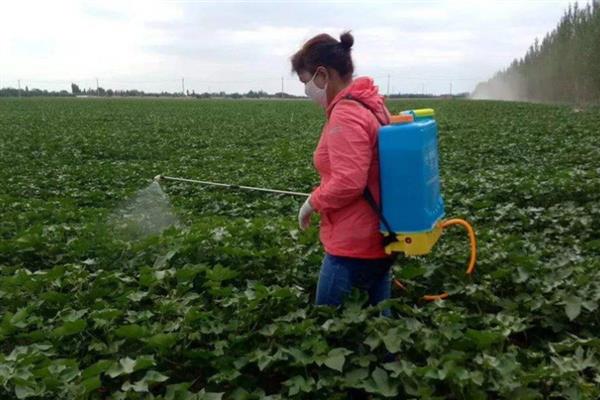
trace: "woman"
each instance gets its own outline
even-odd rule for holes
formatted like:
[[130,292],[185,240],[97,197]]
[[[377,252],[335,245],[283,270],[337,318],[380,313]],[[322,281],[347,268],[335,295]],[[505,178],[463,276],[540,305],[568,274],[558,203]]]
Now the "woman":
[[378,216],[365,199],[363,193],[367,187],[379,205],[379,167],[377,149],[377,132],[380,125],[389,123],[389,113],[371,78],[364,77],[353,79],[354,68],[351,53],[354,37],[347,31],[341,35],[339,41],[326,34],[317,35],[308,41],[291,57],[292,69],[304,84],[306,94],[325,109],[327,119],[314,155],[314,163],[321,180],[319,185],[301,207],[298,216],[300,228],[304,230],[309,226],[312,213],[317,212],[321,215],[320,236],[325,252],[317,287],[316,304],[340,305],[353,286],[368,291],[370,305],[374,305],[390,297],[392,257],[385,255],[380,231]]

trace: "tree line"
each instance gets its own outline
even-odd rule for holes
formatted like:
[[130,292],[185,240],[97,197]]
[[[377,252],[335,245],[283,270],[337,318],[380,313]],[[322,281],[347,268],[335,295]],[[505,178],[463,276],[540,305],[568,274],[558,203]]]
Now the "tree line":
[[[238,99],[247,98],[251,99],[268,98],[283,98],[287,99],[306,98],[306,96],[298,96],[283,92],[279,92],[272,94],[266,92],[262,90],[255,91],[251,90],[245,93],[227,93],[223,91],[197,93],[193,91],[186,90],[185,94],[181,92],[145,92],[137,89],[121,90],[106,89],[101,87],[82,89],[76,84],[72,82],[71,87],[71,91],[62,90],[58,91],[52,91],[36,89],[29,89],[27,86],[23,89],[19,89],[10,87],[6,88],[0,88],[0,97],[192,97],[200,99],[219,98],[225,98]],[[385,96],[390,99],[423,98],[465,98],[469,96],[469,92],[454,94],[443,94],[439,95],[416,93],[395,93]]]
[[197,93],[193,90],[184,92],[170,92],[166,91],[158,92],[146,92],[136,89],[122,90],[106,89],[102,87],[82,89],[75,83],[71,83],[71,91],[62,90],[58,91],[52,91],[36,89],[29,89],[27,86],[23,89],[9,87],[5,88],[0,88],[0,97],[189,97],[202,99],[203,98],[231,98],[235,99],[246,98],[303,98],[306,96],[296,96],[288,93],[282,92],[271,94],[261,90],[257,91],[251,90],[245,93],[227,93],[223,91]]
[[489,81],[478,84],[472,96],[477,99],[489,99],[589,103],[600,102],[600,0],[593,0],[582,8],[576,3],[568,7],[556,28],[545,36],[541,42],[537,39],[530,47],[524,57],[514,60],[509,67],[495,74]]

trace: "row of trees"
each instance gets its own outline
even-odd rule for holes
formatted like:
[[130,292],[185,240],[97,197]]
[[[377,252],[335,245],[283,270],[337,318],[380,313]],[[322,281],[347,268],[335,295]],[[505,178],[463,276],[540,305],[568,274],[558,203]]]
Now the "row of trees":
[[[110,97],[184,97],[183,92],[167,92],[151,93],[138,90],[122,90],[104,89],[103,87],[82,89],[76,84],[72,82],[71,87],[71,93],[65,90],[57,91],[53,91],[24,88],[26,89],[6,88],[0,89],[0,97],[27,97],[54,96],[67,97],[71,96]],[[290,94],[281,92],[270,94],[262,90],[256,91],[251,90],[245,93],[227,93],[223,91],[198,93],[187,90],[185,96],[202,99],[215,98],[230,98],[234,99],[249,98],[284,98],[288,99],[299,98],[305,98],[305,96],[297,96]],[[439,96],[431,94],[409,93],[398,94],[389,94],[389,99],[414,98],[435,98],[439,97],[448,98],[458,98],[467,97],[469,93],[461,93],[454,95],[447,94]]]
[[541,43],[537,38],[523,58],[517,59],[505,70],[499,72],[491,79],[478,85],[473,94],[474,98],[510,100],[547,101],[587,103],[600,101],[600,0],[594,0],[582,8],[576,3],[568,8],[555,29],[546,35]]
[[262,90],[256,91],[251,90],[245,93],[227,93],[223,91],[217,92],[206,92],[198,94],[194,91],[187,90],[185,95],[181,92],[166,92],[166,91],[154,93],[135,89],[127,90],[120,90],[106,89],[101,87],[82,89],[76,84],[72,83],[70,92],[65,90],[57,91],[53,91],[24,88],[26,89],[8,88],[0,88],[0,97],[30,97],[51,96],[56,97],[83,96],[114,97],[181,97],[210,98],[290,98],[302,98],[305,96],[297,96],[286,93],[279,92],[274,94],[270,94]]
[[111,97],[159,97],[163,96],[172,97],[182,97],[185,95],[181,92],[169,92],[165,91],[153,93],[147,92],[140,90],[134,89],[122,90],[106,89],[102,87],[82,89],[75,83],[71,83],[71,93],[75,96],[88,96]]
[[52,91],[37,89],[29,89],[26,85],[25,89],[19,89],[10,87],[4,88],[0,88],[0,97],[50,97],[48,96],[57,97],[67,97],[72,95],[71,93],[65,90],[57,91]]

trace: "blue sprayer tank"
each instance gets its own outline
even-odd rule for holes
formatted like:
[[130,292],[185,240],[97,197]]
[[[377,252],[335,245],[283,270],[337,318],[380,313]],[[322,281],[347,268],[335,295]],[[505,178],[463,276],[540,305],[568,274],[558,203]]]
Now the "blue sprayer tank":
[[[391,124],[380,127],[378,138],[380,169],[381,205],[383,214],[394,232],[408,238],[407,243],[422,236],[435,230],[436,226],[444,216],[444,203],[441,195],[438,156],[438,130],[432,109],[421,109],[402,112],[400,116],[393,116]],[[381,231],[386,235],[387,229],[381,223]]]
[[[423,255],[428,254],[441,236],[443,230],[450,226],[461,225],[466,229],[470,240],[471,254],[466,273],[471,274],[475,269],[477,246],[475,232],[472,226],[464,219],[456,218],[442,220],[445,214],[444,205],[440,188],[438,145],[438,131],[433,109],[419,109],[403,112],[399,115],[392,116],[390,125],[381,126],[378,133],[378,143],[380,170],[380,184],[381,206],[377,211],[382,222],[380,228],[385,238],[384,247],[387,254],[401,252],[408,256]],[[422,298],[430,302],[448,297],[448,291],[435,295],[427,295]],[[407,289],[397,280],[393,281],[402,289]]]

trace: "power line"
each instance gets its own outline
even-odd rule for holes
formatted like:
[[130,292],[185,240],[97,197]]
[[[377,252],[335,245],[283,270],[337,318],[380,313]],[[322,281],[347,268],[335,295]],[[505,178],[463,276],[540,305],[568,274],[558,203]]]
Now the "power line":
[[[424,81],[435,80],[458,81],[485,81],[489,78],[477,78],[455,77],[431,76],[415,76],[401,75],[403,74],[397,75],[393,74],[391,75],[394,79],[403,80],[413,80]],[[386,79],[389,75],[368,75],[374,79]]]
[[[393,74],[389,73],[385,75],[369,75],[374,79],[385,79],[387,83],[392,79],[401,80],[417,80],[421,82],[426,81],[438,80],[453,81],[484,81],[488,79],[460,77],[444,76],[414,76],[399,74]],[[272,78],[260,78],[240,80],[219,80],[200,78],[188,77],[187,80],[196,84],[246,84],[268,82],[272,81]],[[175,79],[139,80],[127,80],[108,77],[110,78],[102,78],[103,82],[115,84],[156,84],[180,82],[183,78]],[[83,78],[81,79],[53,79],[49,80],[39,79],[21,79],[31,83],[58,84],[76,82],[96,82],[99,78]],[[289,78],[281,77],[281,81],[295,82],[299,82],[297,78]]]
[[390,90],[390,74],[388,74],[387,77],[387,95],[389,98]]
[[180,77],[179,79],[157,80],[135,81],[125,81],[117,79],[103,79],[104,82],[108,82],[120,84],[152,84],[169,83],[173,83],[180,82],[181,81]]

